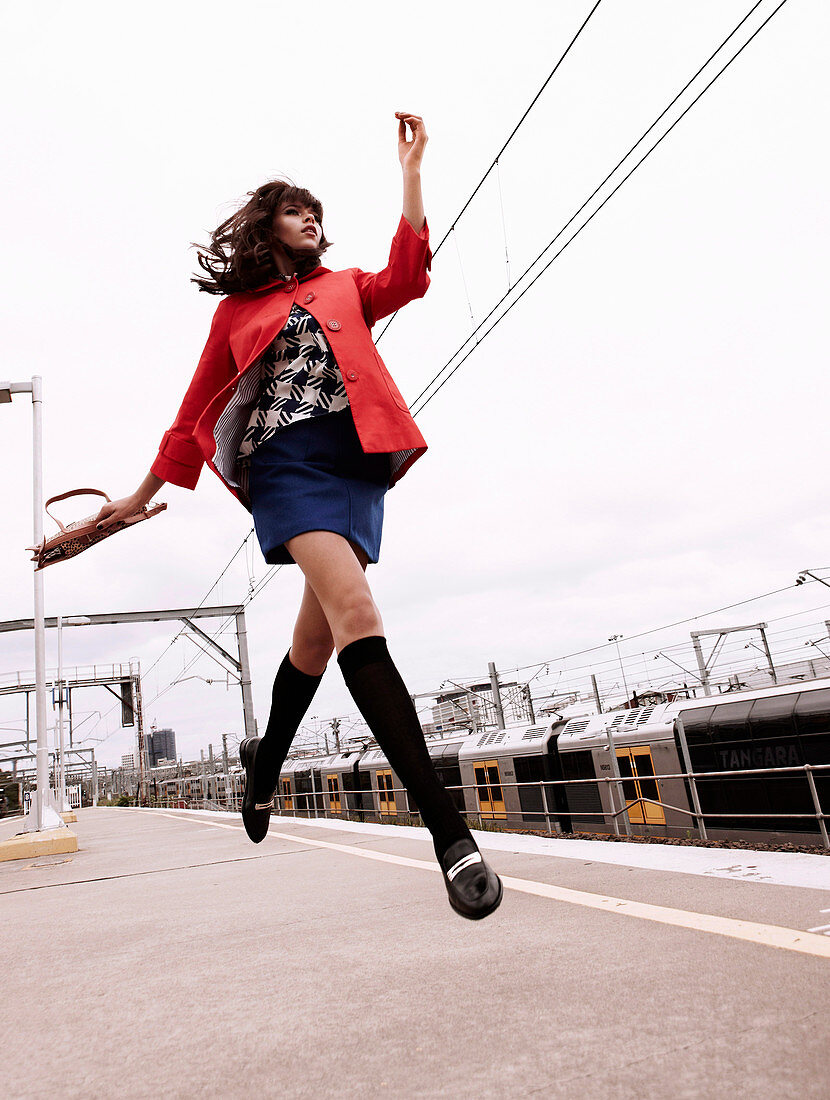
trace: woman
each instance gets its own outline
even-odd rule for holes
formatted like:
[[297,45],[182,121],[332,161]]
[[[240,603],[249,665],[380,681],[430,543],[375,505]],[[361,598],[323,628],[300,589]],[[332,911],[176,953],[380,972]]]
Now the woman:
[[503,884],[482,858],[462,817],[433,769],[412,700],[388,652],[381,618],[365,576],[366,565],[378,560],[385,493],[426,450],[426,444],[374,346],[369,329],[378,320],[426,293],[431,256],[420,182],[420,166],[428,137],[421,117],[397,111],[399,156],[403,173],[403,210],[386,269],[376,275],[353,269],[334,272],[319,262],[329,244],[322,231],[323,207],[311,193],[277,179],[260,187],[243,208],[219,226],[198,259],[205,276],[193,278],[203,291],[223,295],[196,373],[147,477],[133,495],[103,506],[97,519],[105,527],[139,510],[167,482],[194,489],[204,461],[253,514],[257,536],[267,562],[297,562],[306,581],[290,649],[276,674],[269,720],[263,737],[243,740],[239,752],[246,774],[242,814],[248,836],[257,843],[266,835],[280,769],[334,650],[349,691],[390,764],[413,797],[431,834],[452,907],[464,917],[479,920],[500,903]]

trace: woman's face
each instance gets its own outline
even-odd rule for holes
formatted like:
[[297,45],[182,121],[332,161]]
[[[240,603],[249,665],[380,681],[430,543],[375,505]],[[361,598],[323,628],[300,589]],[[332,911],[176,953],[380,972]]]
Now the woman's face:
[[285,203],[280,205],[274,217],[273,229],[277,238],[281,243],[298,252],[319,247],[322,234],[322,229],[313,211],[303,205],[294,203]]

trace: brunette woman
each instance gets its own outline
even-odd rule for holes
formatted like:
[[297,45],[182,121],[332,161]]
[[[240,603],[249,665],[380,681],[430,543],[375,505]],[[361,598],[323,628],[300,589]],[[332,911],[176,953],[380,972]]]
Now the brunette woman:
[[366,564],[378,561],[385,494],[426,450],[425,442],[375,348],[369,331],[376,321],[426,293],[431,256],[419,172],[428,137],[421,117],[398,111],[398,152],[403,174],[403,210],[386,268],[375,275],[356,268],[333,272],[320,263],[329,245],[323,230],[323,206],[310,192],[279,179],[262,185],[239,211],[220,225],[197,257],[203,273],[194,279],[202,291],[222,295],[202,357],[173,424],[165,434],[151,471],[133,495],[103,506],[97,521],[104,527],[137,511],[167,482],[193,489],[205,461],[253,516],[258,540],[267,563],[297,563],[306,582],[290,648],[277,673],[264,737],[244,739],[239,749],[246,776],[242,815],[247,834],[256,843],[266,836],[281,766],[334,650],[350,693],[388,761],[414,799],[432,838],[452,907],[463,916],[479,920],[499,906],[503,884],[481,856],[467,826],[433,768],[412,700],[389,654],[381,618],[365,576]]

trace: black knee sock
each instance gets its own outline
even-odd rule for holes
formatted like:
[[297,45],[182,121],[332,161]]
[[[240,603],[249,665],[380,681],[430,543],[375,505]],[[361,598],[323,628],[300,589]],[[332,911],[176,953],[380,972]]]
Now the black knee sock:
[[303,673],[292,664],[287,653],[277,672],[272,691],[272,704],[267,726],[256,752],[256,781],[255,797],[258,802],[267,801],[275,790],[281,768],[299,726],[310,705],[322,678]]
[[438,778],[429,756],[415,708],[405,685],[389,655],[384,637],[372,636],[355,641],[344,647],[337,657],[347,686],[367,724],[396,774],[415,800],[424,823],[432,834],[436,853],[439,860],[450,845],[461,839],[470,838],[470,832],[448,792]]

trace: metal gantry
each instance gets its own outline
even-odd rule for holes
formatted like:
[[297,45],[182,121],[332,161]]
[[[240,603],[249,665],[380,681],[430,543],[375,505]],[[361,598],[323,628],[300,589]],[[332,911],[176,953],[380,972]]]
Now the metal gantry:
[[[245,737],[256,736],[245,614],[243,606],[237,605],[104,613],[43,618],[44,629],[83,625],[87,626],[166,621],[179,621],[214,651],[204,650],[226,671],[237,679],[241,689]],[[205,618],[234,618],[239,658],[234,657],[192,621]],[[132,698],[137,724],[141,795],[146,798],[146,771],[144,761],[143,728],[140,673],[131,668],[129,678],[133,686]],[[43,777],[39,766],[38,783],[43,791],[48,789],[48,750],[46,742],[46,716],[44,702],[43,713],[43,736],[40,735],[40,716],[38,720],[38,749],[43,745]],[[117,677],[105,676],[72,681],[68,686],[75,687],[124,683],[123,673]],[[0,622],[0,633],[35,629],[36,619],[20,619]],[[18,682],[0,687],[0,694],[37,691],[37,683]],[[44,642],[42,675],[44,701],[46,692],[45,646]],[[59,672],[52,684],[62,690],[60,683],[63,675]],[[27,749],[29,739],[27,702]]]

